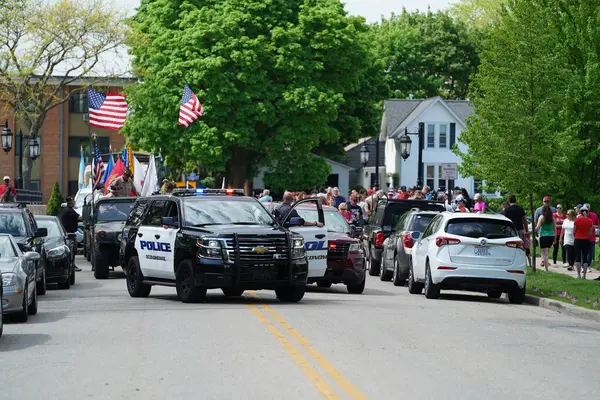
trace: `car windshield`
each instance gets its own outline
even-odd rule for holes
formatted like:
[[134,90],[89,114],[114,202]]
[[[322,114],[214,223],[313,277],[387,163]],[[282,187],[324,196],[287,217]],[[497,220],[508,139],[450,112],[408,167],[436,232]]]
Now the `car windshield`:
[[446,228],[446,232],[454,235],[472,238],[479,238],[484,237],[490,239],[498,239],[509,238],[518,236],[514,226],[511,221],[498,220],[494,219],[468,218],[459,218],[457,219],[450,219]]
[[412,226],[410,230],[415,231],[419,231],[417,232],[423,233],[431,221],[435,216],[435,214],[418,214],[420,215],[416,215],[412,222]]
[[36,222],[39,228],[46,228],[48,232],[48,237],[55,238],[62,237],[63,235],[61,229],[57,220],[53,219],[36,219]]
[[134,203],[134,201],[114,201],[112,202],[102,202],[98,204],[97,209],[96,221],[101,222],[119,221],[123,221],[127,220]]
[[15,249],[12,244],[10,238],[6,236],[0,236],[0,258],[12,258],[17,256]]
[[252,200],[242,201],[228,201],[222,198],[211,200],[189,200],[184,202],[183,210],[185,226],[196,226],[233,224],[242,225],[274,225],[274,221],[270,214],[256,201]]
[[9,214],[0,214],[0,233],[5,233],[10,234],[14,237],[23,237],[27,236],[27,232],[25,224],[24,219],[21,213],[13,213]]
[[[330,210],[323,210],[325,219],[325,226],[329,232],[347,233],[351,232],[348,224],[342,215],[338,211]],[[301,218],[307,221],[318,221],[317,210],[306,209],[302,209],[296,208],[297,211]]]

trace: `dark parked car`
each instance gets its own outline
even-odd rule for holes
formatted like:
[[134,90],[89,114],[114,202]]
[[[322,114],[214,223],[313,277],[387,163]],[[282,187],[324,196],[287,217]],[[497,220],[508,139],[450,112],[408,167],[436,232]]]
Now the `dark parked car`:
[[91,260],[94,271],[94,275],[96,279],[105,279],[109,277],[110,269],[120,265],[119,254],[123,228],[133,206],[136,200],[136,197],[107,197],[101,198],[94,202],[94,212],[90,214],[91,203],[83,206],[83,218],[85,226],[87,239],[86,238],[87,251],[91,256]]
[[384,242],[384,248],[382,256],[382,264],[379,278],[383,281],[388,281],[392,280],[395,286],[403,286],[408,277],[411,259],[412,248],[431,221],[438,213],[430,211],[422,211],[418,209],[413,209],[404,214],[400,219],[393,232]]
[[44,248],[44,239],[47,235],[47,229],[38,227],[33,215],[24,203],[0,203],[0,233],[6,233],[12,235],[22,253],[31,252],[37,252],[40,256],[39,260],[35,262],[36,275],[37,295],[43,295],[46,293],[46,273],[45,269],[46,261],[46,254]]
[[420,200],[404,200],[381,198],[377,204],[374,210],[370,215],[368,223],[363,230],[362,241],[366,259],[369,266],[369,275],[376,276],[380,274],[380,270],[385,239],[393,233],[399,221],[406,212],[414,208],[417,208],[423,211],[436,211],[441,212],[446,210],[443,202]]
[[47,283],[58,283],[58,289],[69,289],[71,285],[75,284],[75,271],[73,265],[72,251],[76,251],[75,244],[76,237],[75,233],[69,234],[65,232],[58,218],[54,216],[34,216],[38,226],[47,229],[48,235],[44,242],[44,246],[46,254],[46,279]]

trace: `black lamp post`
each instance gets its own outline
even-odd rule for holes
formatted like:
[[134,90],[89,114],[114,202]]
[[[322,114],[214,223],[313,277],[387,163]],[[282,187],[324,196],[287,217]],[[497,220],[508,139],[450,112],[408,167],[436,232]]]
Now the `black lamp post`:
[[[23,171],[22,171],[24,147],[23,143],[26,138],[29,142],[29,155],[32,160],[36,160],[40,155],[40,144],[38,138],[31,136],[24,136],[21,129],[19,129],[19,133],[15,136],[18,138],[19,164],[17,180],[17,189],[24,189],[23,180]],[[12,132],[8,126],[8,122],[7,120],[1,134],[0,133],[2,147],[6,154],[12,149],[13,136],[12,138]]]
[[[376,174],[375,187],[379,188],[379,155],[380,151],[379,146],[379,139],[377,136],[374,144],[375,148],[375,176]],[[369,161],[370,152],[369,147],[368,149],[369,144],[365,142],[361,147],[360,152],[360,160],[362,164],[363,168],[366,167]]]
[[417,186],[422,187],[424,182],[423,171],[423,161],[424,139],[424,123],[419,123],[418,132],[408,132],[408,129],[405,129],[405,134],[400,137],[398,141],[401,156],[405,161],[410,155],[412,141],[408,135],[418,135],[419,142],[418,165],[418,171]]

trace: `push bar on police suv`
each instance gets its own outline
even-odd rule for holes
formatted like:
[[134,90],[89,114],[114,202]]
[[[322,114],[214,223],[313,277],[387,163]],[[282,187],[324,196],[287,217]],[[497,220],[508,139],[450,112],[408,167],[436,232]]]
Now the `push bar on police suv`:
[[192,196],[215,195],[240,196],[244,196],[244,189],[174,189],[172,195],[177,196]]

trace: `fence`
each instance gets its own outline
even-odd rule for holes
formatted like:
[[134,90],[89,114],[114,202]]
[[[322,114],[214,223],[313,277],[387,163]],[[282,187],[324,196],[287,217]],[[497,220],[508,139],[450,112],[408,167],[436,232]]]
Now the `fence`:
[[42,192],[38,191],[27,190],[21,189],[16,189],[17,195],[17,201],[26,203],[31,204],[36,204],[40,205],[43,204],[42,197]]

